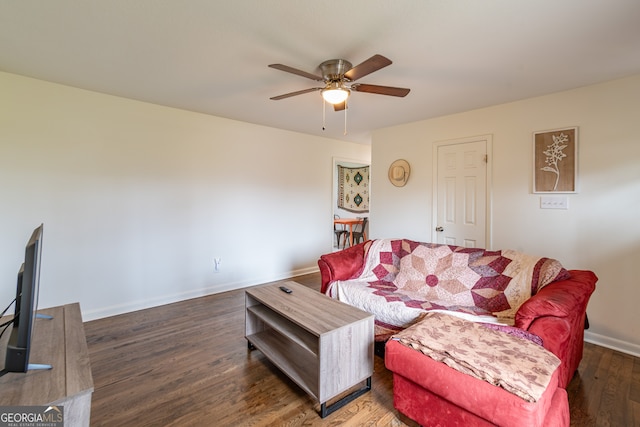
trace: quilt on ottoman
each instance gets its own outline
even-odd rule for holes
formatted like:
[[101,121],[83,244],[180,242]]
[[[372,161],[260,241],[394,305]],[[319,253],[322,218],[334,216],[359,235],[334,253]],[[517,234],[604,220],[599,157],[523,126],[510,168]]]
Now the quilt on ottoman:
[[540,345],[529,340],[485,327],[480,324],[439,312],[426,313],[421,321],[399,333],[393,339],[438,361],[458,371],[500,387],[529,402],[537,401],[549,385],[553,373],[560,364],[560,360],[552,353]]

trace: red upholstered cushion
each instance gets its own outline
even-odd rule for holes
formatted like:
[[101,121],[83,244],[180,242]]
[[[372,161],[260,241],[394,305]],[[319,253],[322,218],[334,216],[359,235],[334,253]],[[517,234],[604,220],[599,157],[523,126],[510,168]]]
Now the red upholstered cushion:
[[325,261],[331,271],[331,280],[345,280],[355,276],[355,275],[361,271],[364,261],[365,244],[368,247],[369,242],[364,242],[341,251],[333,253],[322,255],[321,259]]
[[[528,402],[501,388],[457,371],[440,362],[434,360],[418,351],[409,348],[394,340],[389,340],[386,345],[385,356],[385,366],[394,373],[394,406],[411,418],[426,425],[442,425],[437,420],[453,421],[458,420],[459,424],[452,423],[446,425],[470,425],[475,426],[493,424],[504,426],[569,426],[568,402],[566,392],[561,391],[558,395],[558,373],[555,371],[550,383],[540,399],[536,403]],[[405,393],[400,387],[402,383],[399,377],[403,377],[409,380],[405,385],[413,385],[411,390]],[[431,401],[423,401],[427,396],[431,397]],[[560,402],[553,402],[557,397]],[[422,388],[426,393],[420,393]],[[432,399],[437,396],[437,402]]]
[[[454,404],[425,388],[400,375],[393,375],[394,407],[400,412],[421,425],[426,426],[479,427],[494,427],[497,425],[490,422],[469,411]],[[556,388],[542,425],[546,427],[569,427],[570,419],[567,392],[561,388]],[[515,417],[504,426],[530,426],[521,419]]]

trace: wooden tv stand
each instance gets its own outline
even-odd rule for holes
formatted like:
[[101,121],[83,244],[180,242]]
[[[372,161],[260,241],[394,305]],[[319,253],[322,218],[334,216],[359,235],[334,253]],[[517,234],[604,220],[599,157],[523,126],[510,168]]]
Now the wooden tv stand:
[[[29,359],[30,364],[44,364],[53,365],[51,370],[31,370],[26,373],[8,373],[0,377],[0,406],[64,406],[64,425],[68,427],[73,426],[89,426],[91,399],[94,389],[87,346],[79,303],[74,303],[47,309],[39,310],[38,313],[53,316],[53,319],[36,319],[34,325],[31,351]],[[8,330],[0,343],[0,366],[4,367],[6,345],[10,331]]]
[[[252,288],[245,292],[246,313],[245,334],[250,349],[257,348],[278,368],[321,404],[319,413],[322,418],[371,389],[371,378],[373,371],[374,329],[374,316],[358,309],[338,301],[300,284],[289,281]],[[350,393],[328,406],[326,402],[350,390],[363,381],[367,381],[365,386]],[[280,285],[289,288],[292,292],[287,294],[279,289]]]

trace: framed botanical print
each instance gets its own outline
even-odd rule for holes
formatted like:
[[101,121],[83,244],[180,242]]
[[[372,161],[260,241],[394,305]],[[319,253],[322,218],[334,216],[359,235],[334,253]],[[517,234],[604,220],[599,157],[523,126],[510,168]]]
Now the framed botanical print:
[[578,127],[565,128],[538,132],[533,133],[534,164],[533,169],[533,193],[577,193],[578,163]]

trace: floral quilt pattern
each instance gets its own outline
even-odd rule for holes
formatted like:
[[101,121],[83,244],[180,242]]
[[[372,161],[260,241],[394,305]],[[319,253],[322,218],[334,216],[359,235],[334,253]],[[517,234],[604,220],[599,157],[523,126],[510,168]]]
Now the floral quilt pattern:
[[369,286],[376,289],[375,294],[382,296],[389,301],[403,301],[407,306],[425,309],[443,309],[449,307],[460,309],[465,306],[468,311],[490,313],[503,311],[512,308],[504,293],[512,278],[501,273],[513,261],[506,257],[499,251],[487,251],[483,249],[465,248],[445,245],[422,243],[406,240],[392,240],[390,251],[381,251],[379,257],[381,263],[372,270],[378,281],[369,282]]

